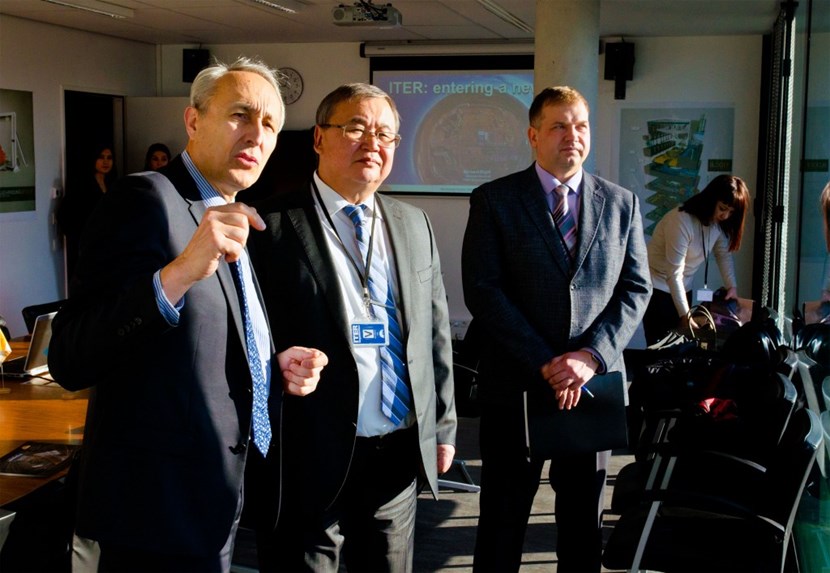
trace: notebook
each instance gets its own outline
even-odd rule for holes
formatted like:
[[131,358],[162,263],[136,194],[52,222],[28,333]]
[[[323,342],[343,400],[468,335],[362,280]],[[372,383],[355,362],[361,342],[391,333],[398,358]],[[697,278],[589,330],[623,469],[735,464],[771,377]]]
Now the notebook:
[[48,350],[52,332],[52,321],[57,312],[51,312],[37,317],[33,330],[27,356],[4,362],[1,366],[4,377],[11,378],[28,378],[48,372]]

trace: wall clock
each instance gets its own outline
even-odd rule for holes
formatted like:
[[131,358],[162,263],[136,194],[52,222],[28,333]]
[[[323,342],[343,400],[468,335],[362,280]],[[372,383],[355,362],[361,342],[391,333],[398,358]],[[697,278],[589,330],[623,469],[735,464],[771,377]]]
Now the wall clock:
[[301,74],[295,69],[288,67],[279,68],[280,76],[280,81],[281,93],[286,105],[292,104],[299,99],[303,92],[303,80]]

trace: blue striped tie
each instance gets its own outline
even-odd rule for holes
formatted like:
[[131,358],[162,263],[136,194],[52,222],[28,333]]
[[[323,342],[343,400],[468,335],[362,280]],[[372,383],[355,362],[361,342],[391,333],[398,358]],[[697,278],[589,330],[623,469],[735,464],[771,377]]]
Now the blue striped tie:
[[576,225],[576,221],[568,205],[568,194],[570,190],[566,185],[560,185],[554,190],[558,197],[558,202],[555,207],[553,213],[553,217],[559,230],[564,243],[570,256],[571,261],[575,260],[577,242]]
[[239,261],[235,261],[231,269],[233,278],[239,295],[243,317],[249,366],[252,378],[253,394],[252,424],[253,428],[253,439],[256,446],[263,455],[267,454],[272,437],[272,433],[268,410],[268,391],[262,367],[259,352],[254,335],[254,330],[246,294],[242,267]]
[[[371,267],[368,278],[368,286],[370,297],[375,303],[383,301],[383,305],[373,304],[377,318],[387,318],[389,345],[380,347],[382,392],[381,411],[396,425],[400,424],[410,410],[412,401],[411,394],[406,382],[408,375],[405,363],[402,331],[397,317],[391,284],[386,271],[378,257],[372,256]],[[366,221],[365,212],[366,206],[362,204],[358,206],[348,205],[343,209],[353,222],[358,245],[365,264],[368,254],[368,244],[364,225]]]

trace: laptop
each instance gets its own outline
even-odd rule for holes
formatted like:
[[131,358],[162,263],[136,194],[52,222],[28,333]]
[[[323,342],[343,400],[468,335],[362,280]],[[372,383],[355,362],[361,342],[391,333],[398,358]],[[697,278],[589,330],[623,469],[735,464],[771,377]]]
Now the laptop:
[[35,322],[28,351],[25,357],[21,357],[5,362],[0,365],[3,375],[7,378],[21,378],[25,379],[37,376],[48,372],[48,350],[52,332],[52,321],[57,313],[53,312],[38,316]]

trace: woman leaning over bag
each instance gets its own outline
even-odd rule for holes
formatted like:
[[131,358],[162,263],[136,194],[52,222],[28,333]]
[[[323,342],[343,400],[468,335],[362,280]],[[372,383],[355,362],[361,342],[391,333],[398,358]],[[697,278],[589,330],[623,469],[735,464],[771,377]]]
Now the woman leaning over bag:
[[651,345],[659,341],[671,330],[686,327],[686,316],[690,306],[691,288],[695,274],[703,265],[705,274],[704,282],[708,283],[708,261],[710,252],[714,257],[727,290],[726,299],[737,298],[735,271],[732,253],[740,248],[744,228],[745,214],[751,198],[745,182],[738,177],[730,175],[718,175],[702,191],[665,215],[657,224],[648,247],[648,257],[653,287],[653,294],[644,316],[643,325],[647,344]]

